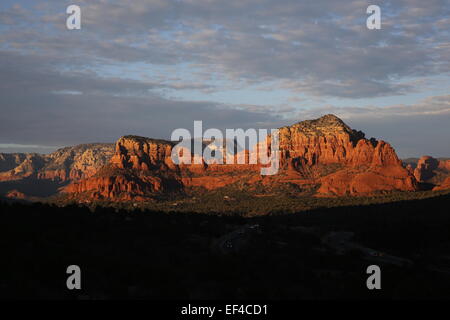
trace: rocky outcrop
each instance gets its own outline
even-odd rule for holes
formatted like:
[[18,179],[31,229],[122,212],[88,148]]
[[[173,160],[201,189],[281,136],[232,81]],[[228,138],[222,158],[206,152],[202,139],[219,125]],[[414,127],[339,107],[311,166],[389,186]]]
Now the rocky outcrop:
[[[280,173],[274,176],[260,176],[261,164],[232,165],[207,164],[175,165],[170,157],[174,143],[168,141],[132,136],[126,136],[119,139],[116,144],[114,156],[105,168],[90,178],[73,183],[63,191],[74,196],[82,194],[95,199],[117,200],[130,199],[150,199],[155,196],[172,192],[179,192],[191,188],[210,190],[236,184],[243,188],[251,188],[258,185],[268,188],[281,188],[287,183],[301,186],[317,186],[318,196],[361,195],[394,190],[412,191],[417,190],[417,182],[412,173],[403,167],[394,150],[387,142],[370,139],[366,139],[361,131],[352,130],[340,119],[332,115],[327,115],[319,119],[300,122],[292,126],[280,128]],[[243,151],[247,162],[251,152]],[[192,159],[197,156],[191,154]]]
[[149,199],[156,194],[161,194],[165,192],[176,192],[182,188],[177,166],[174,165],[171,159],[171,151],[174,144],[172,142],[135,136],[124,136],[117,141],[114,154],[111,158],[107,166],[105,166],[90,178],[79,181],[75,181],[62,190],[68,194],[85,194],[86,197],[98,200],[105,199],[115,201],[133,200],[137,201],[145,198]]
[[106,173],[101,170],[96,176],[73,183],[65,187],[64,191],[67,193],[77,194],[84,193],[86,197],[97,200],[106,199],[117,201],[143,200],[145,195],[154,194],[160,192],[165,191],[162,179],[147,175],[136,175],[132,172],[125,170],[116,170],[112,173],[110,169],[108,173]]
[[365,170],[345,169],[325,177],[321,181],[322,183],[318,191],[318,195],[366,195],[388,191],[416,191],[418,188],[417,182],[413,176],[408,171],[401,167],[397,166],[371,166]]
[[414,171],[414,175],[419,182],[425,182],[430,179],[434,176],[434,171],[438,168],[439,164],[438,160],[430,156],[424,156],[419,159],[416,169]]
[[447,177],[440,185],[433,188],[433,191],[439,191],[446,190],[450,190],[450,177]]
[[430,185],[431,187],[435,186],[439,186],[445,184],[446,178],[450,177],[450,160],[438,159],[434,158],[430,156],[424,156],[419,159],[416,169],[414,171],[414,175],[419,182]]

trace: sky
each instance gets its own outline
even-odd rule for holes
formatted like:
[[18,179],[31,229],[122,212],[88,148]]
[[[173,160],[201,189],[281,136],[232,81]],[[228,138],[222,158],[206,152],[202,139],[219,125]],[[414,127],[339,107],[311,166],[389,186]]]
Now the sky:
[[[314,0],[140,0],[126,1],[104,0],[26,0],[20,1],[2,0],[0,4],[0,152],[50,152],[59,147],[92,142],[114,142],[121,136],[130,134],[169,139],[172,131],[178,128],[193,130],[193,120],[202,120],[204,128],[274,128],[333,113],[353,128],[364,131],[366,136],[389,141],[401,158],[416,157],[427,154],[439,157],[450,157],[450,0]],[[68,30],[66,9],[71,3],[81,7],[81,30]],[[366,26],[368,5],[378,5],[381,9],[381,30],[369,30]]]

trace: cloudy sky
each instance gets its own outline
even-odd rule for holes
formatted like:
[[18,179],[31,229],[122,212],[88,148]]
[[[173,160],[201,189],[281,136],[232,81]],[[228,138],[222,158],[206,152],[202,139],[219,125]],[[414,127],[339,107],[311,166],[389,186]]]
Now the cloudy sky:
[[[0,152],[23,151],[50,152],[57,147],[89,142],[113,142],[123,135],[132,134],[168,139],[175,128],[192,129],[194,120],[203,120],[205,128],[272,128],[331,113],[336,114],[354,128],[391,143],[402,157],[423,155],[450,156],[450,4],[448,0],[222,0],[44,0],[0,1]],[[81,6],[81,30],[66,30],[66,9],[71,3]],[[372,4],[381,6],[382,30],[368,30],[366,8]]]

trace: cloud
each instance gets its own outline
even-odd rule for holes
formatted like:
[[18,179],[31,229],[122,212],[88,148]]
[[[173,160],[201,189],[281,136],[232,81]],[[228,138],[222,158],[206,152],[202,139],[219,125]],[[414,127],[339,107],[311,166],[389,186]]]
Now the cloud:
[[[0,58],[3,62],[0,66],[0,96],[2,96],[0,126],[0,143],[11,143],[27,145],[60,145],[77,144],[83,142],[113,142],[123,135],[132,134],[169,139],[172,130],[182,127],[190,128],[194,120],[203,120],[206,126],[215,128],[258,127],[262,124],[280,120],[279,115],[267,112],[267,109],[245,108],[241,106],[227,105],[209,101],[178,101],[165,98],[151,89],[167,87],[163,84],[118,78],[101,78],[93,72],[60,72],[58,68],[52,69],[52,60],[41,56],[14,55],[9,52],[0,52]],[[166,85],[181,88],[204,88],[200,84],[179,83]]]
[[19,90],[26,88],[27,92],[37,92],[44,93],[51,92],[61,94],[111,94],[115,95],[124,94],[144,95],[149,94],[151,90],[168,88],[182,90],[193,89],[208,89],[212,87],[207,84],[178,81],[171,83],[165,83],[158,81],[149,81],[129,79],[122,77],[104,77],[100,76],[95,72],[88,70],[71,70],[61,71],[64,65],[51,57],[36,55],[25,55],[4,51],[0,51],[0,58],[3,62],[0,66],[2,81],[0,88],[9,91],[10,89]]
[[[388,141],[399,141],[410,147],[402,153],[419,153],[432,146],[437,150],[449,150],[448,142],[442,141],[449,133],[446,124],[436,128],[431,121],[441,123],[448,118],[448,97],[433,89],[442,89],[443,83],[425,84],[432,77],[448,80],[450,69],[450,8],[446,0],[386,0],[382,2],[382,29],[378,31],[367,30],[365,23],[368,0],[305,1],[293,0],[136,0],[132,3],[115,0],[78,0],[82,10],[82,31],[65,30],[65,9],[72,1],[49,0],[20,5],[2,5],[0,11],[0,92],[1,96],[0,143],[14,143],[28,145],[61,145],[99,141],[112,141],[127,133],[166,138],[174,128],[189,126],[193,120],[204,120],[207,127],[274,127],[332,112],[377,136],[387,135]],[[230,94],[246,94],[260,90],[286,94],[286,103],[219,103],[210,98],[212,93]],[[407,105],[369,106],[370,102],[358,105],[347,102],[345,107],[327,106],[321,101],[360,101],[376,97],[407,96],[412,94],[431,96],[427,99]],[[317,104],[307,109],[299,109],[311,101]],[[414,133],[407,121],[423,131]],[[414,149],[413,143],[423,141]]]
[[80,32],[69,32],[63,28],[65,1],[50,1],[41,12],[43,23],[40,27],[51,28],[49,32],[35,32],[33,37],[26,36],[31,31],[25,25],[1,37],[20,50],[36,50],[45,55],[66,56],[69,64],[71,57],[83,57],[84,61],[135,62],[141,62],[165,65],[176,65],[180,63],[190,63],[230,81],[242,80],[255,81],[277,81],[281,88],[286,87],[286,82],[292,83],[288,88],[315,96],[354,98],[388,96],[414,91],[418,87],[403,85],[402,79],[449,73],[450,55],[448,25],[450,10],[445,0],[419,1],[382,1],[382,31],[368,30],[365,25],[367,1],[356,0],[314,1],[282,0],[278,1],[260,0],[232,0],[228,1],[176,0],[133,1],[133,6],[123,1],[92,0],[79,2],[82,8],[83,28]]
[[319,117],[325,114],[332,113],[337,115],[343,119],[348,119],[352,120],[359,119],[386,119],[394,117],[430,116],[450,116],[450,95],[445,95],[441,96],[434,96],[425,98],[414,104],[406,105],[401,104],[381,107],[373,106],[346,106],[338,107],[330,105],[326,106],[318,107],[311,109],[304,109],[296,113],[296,117],[300,119],[307,119]]

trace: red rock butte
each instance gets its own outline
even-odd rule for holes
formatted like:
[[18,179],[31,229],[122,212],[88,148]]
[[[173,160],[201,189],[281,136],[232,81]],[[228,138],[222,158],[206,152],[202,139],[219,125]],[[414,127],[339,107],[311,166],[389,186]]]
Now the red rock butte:
[[434,158],[430,156],[424,156],[419,159],[417,163],[417,167],[413,171],[414,175],[418,182],[435,186],[432,190],[438,191],[443,190],[450,189],[450,160],[441,160]]
[[[260,173],[261,164],[192,164],[175,165],[170,157],[174,142],[134,136],[124,136],[117,141],[114,154],[108,163],[100,168],[97,172],[75,180],[62,190],[70,197],[82,197],[86,199],[99,199],[113,201],[141,201],[148,200],[163,194],[200,190],[211,190],[233,185],[240,190],[281,190],[287,185],[297,187],[291,190],[308,190],[313,194],[320,197],[369,195],[381,192],[394,191],[418,191],[418,183],[412,172],[403,167],[393,148],[386,142],[373,139],[366,139],[363,132],[353,130],[335,115],[326,115],[318,119],[303,121],[293,125],[279,128],[280,169],[277,175],[263,177]],[[248,159],[249,151],[243,151]]]

